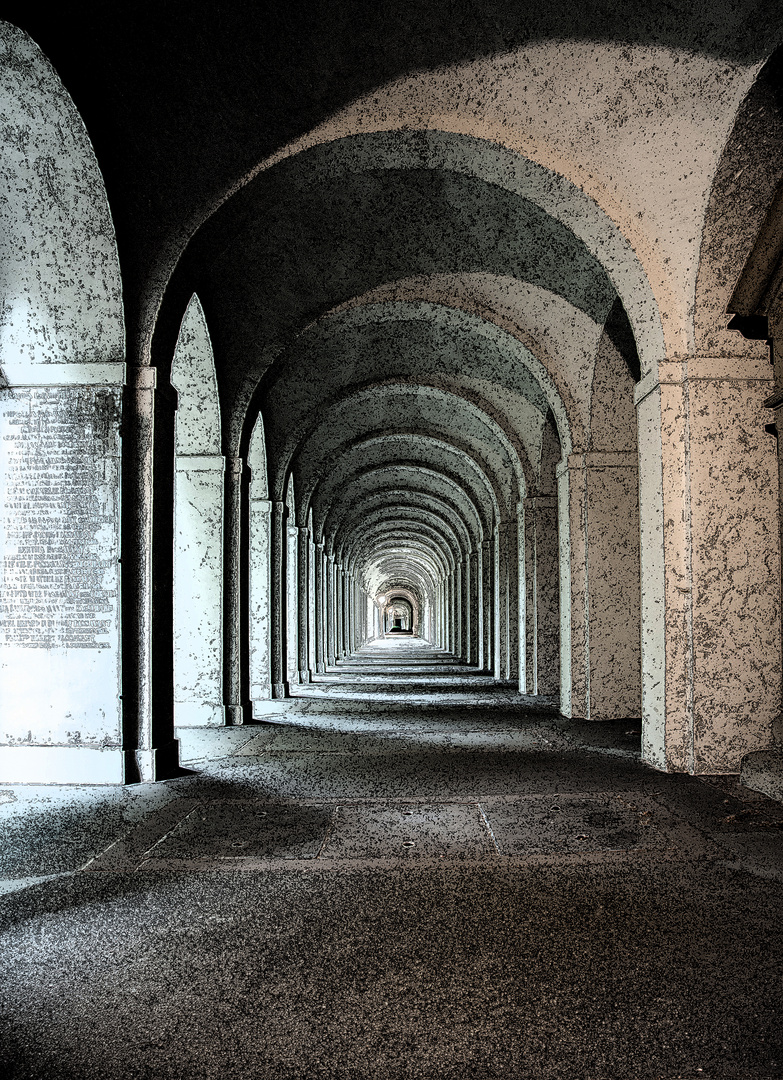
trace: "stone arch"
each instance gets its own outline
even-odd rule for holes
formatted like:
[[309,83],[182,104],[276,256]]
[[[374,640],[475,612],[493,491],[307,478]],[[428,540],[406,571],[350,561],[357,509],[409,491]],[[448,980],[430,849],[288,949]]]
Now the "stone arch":
[[[466,512],[476,517],[479,534],[490,534],[493,522],[500,519],[499,508],[492,486],[478,465],[448,442],[429,435],[397,432],[393,436],[371,435],[342,443],[334,452],[334,474],[328,475],[325,466],[319,465],[308,474],[302,469],[304,495],[327,508],[331,496],[358,471],[389,466],[398,461],[402,467],[442,478],[452,491],[461,493]],[[324,511],[318,509],[314,526],[320,536]]]
[[[501,429],[477,407],[454,395],[447,394],[437,388],[391,383],[378,386],[362,387],[343,397],[302,436],[293,465],[294,469],[309,445],[317,443],[321,454],[330,451],[344,441],[344,431],[366,434],[383,428],[385,421],[383,410],[396,409],[394,430],[406,431],[414,420],[420,430],[427,432],[435,431],[443,442],[447,441],[476,462],[490,481],[502,514],[509,515],[525,485],[521,466],[515,459],[514,451]],[[474,421],[482,436],[462,429],[457,436],[444,420],[449,414],[468,416]]]
[[[133,706],[129,687],[121,688],[120,579],[120,423],[124,374],[124,316],[116,239],[99,165],[79,112],[48,60],[25,32],[6,21],[0,24],[0,437],[0,474],[5,495],[0,543],[4,564],[4,639],[0,669],[3,721],[0,780],[27,783],[116,783],[153,774],[153,751],[123,724],[123,704]],[[41,536],[46,533],[47,563],[27,563],[20,549]],[[30,492],[36,492],[35,521],[30,521]],[[169,751],[173,732],[169,724],[166,735]],[[31,718],[30,701],[41,702]]]
[[763,328],[755,328],[745,319],[734,319],[731,330],[727,325],[727,313],[744,315],[757,307],[747,296],[749,278],[744,275],[740,293],[734,294],[781,180],[780,163],[783,153],[783,46],[779,46],[760,70],[739,108],[715,171],[705,212],[693,298],[694,350],[696,354],[715,357],[754,356],[761,362],[766,358]]
[[416,478],[413,474],[411,487],[401,488],[380,483],[382,477],[375,471],[362,477],[365,482],[363,491],[356,485],[347,488],[344,497],[332,504],[324,526],[326,535],[350,529],[361,522],[362,515],[379,508],[396,509],[434,514],[445,524],[463,553],[471,548],[471,537],[468,526],[464,521],[455,505],[427,491],[418,490],[413,486]]

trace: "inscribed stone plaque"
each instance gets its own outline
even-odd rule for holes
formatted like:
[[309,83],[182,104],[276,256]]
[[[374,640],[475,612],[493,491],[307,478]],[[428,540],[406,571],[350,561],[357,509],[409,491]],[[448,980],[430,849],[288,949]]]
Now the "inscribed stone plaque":
[[113,744],[119,738],[119,387],[27,387],[3,391],[0,407],[0,485],[3,501],[2,631],[3,661],[3,718],[0,742]]

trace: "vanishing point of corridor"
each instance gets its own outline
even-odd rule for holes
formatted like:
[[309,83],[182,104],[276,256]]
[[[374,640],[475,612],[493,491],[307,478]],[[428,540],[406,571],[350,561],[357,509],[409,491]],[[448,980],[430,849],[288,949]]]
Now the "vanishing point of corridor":
[[640,762],[638,722],[567,723],[546,700],[528,698],[410,635],[386,636],[332,667],[281,705],[275,722],[194,733],[184,752],[189,772],[165,784],[109,789],[22,786],[4,790],[3,957],[4,1064],[18,1078],[340,1078],[528,1078],[532,1080],[773,1079],[783,1075],[779,1004],[783,808],[727,778],[659,774]]

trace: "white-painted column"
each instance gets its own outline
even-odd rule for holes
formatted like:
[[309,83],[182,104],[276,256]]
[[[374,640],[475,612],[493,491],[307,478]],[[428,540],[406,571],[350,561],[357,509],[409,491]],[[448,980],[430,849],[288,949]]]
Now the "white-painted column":
[[778,475],[775,442],[764,429],[770,418],[763,405],[773,386],[768,360],[751,355],[666,362],[638,385],[636,395],[639,429],[642,556],[642,644],[643,756],[658,768],[700,774],[737,772],[743,754],[769,745],[781,698],[780,577],[780,537],[778,523]]

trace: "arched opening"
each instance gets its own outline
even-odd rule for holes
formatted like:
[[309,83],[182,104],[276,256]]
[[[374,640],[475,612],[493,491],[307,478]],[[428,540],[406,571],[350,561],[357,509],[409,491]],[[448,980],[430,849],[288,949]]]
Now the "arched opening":
[[384,634],[401,632],[414,634],[413,606],[408,598],[396,593],[387,598],[383,611],[384,621]]

